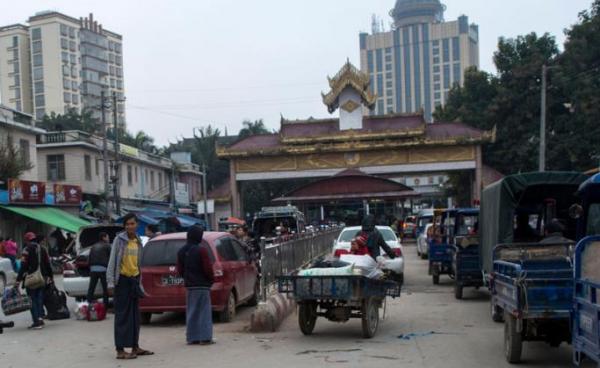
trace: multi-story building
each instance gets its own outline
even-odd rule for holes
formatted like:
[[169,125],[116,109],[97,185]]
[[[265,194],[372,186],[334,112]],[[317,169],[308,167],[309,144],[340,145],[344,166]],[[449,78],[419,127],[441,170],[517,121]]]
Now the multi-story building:
[[33,113],[36,119],[41,119],[46,114],[53,112],[62,114],[72,109],[79,111],[88,109],[99,118],[100,95],[103,90],[108,97],[114,92],[119,99],[118,108],[120,121],[124,122],[124,109],[122,99],[124,92],[122,46],[122,36],[102,28],[90,13],[89,17],[77,19],[54,11],[39,12],[28,19],[28,25],[15,25],[0,28],[0,88],[1,97],[4,104],[15,109]]
[[422,110],[427,121],[431,122],[432,113],[437,105],[443,105],[447,99],[448,93],[454,84],[462,85],[464,72],[469,66],[479,66],[478,25],[470,24],[467,16],[462,15],[455,21],[444,21],[443,14],[446,7],[438,0],[398,0],[390,13],[394,20],[393,29],[387,33],[375,27],[372,34],[364,33],[359,34],[360,46],[361,70],[369,74],[371,81],[371,91],[377,95],[376,109],[364,112],[374,115],[382,115],[390,113],[414,113]]
[[38,167],[36,151],[36,135],[46,133],[43,129],[35,128],[35,123],[32,116],[7,107],[0,104],[0,146],[6,146],[11,143],[19,152],[19,158],[30,164],[31,168],[22,173],[17,179],[30,180],[36,181],[38,177]]

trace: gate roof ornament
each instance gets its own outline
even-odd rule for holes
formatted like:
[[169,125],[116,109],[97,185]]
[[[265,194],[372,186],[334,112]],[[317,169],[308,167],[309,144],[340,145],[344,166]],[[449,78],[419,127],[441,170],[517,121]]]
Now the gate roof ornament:
[[323,102],[328,108],[328,112],[333,113],[339,106],[339,101],[341,93],[348,87],[353,89],[360,95],[362,103],[368,108],[372,110],[375,106],[377,95],[370,92],[369,88],[370,84],[370,79],[369,75],[361,71],[357,68],[348,60],[345,64],[334,77],[328,77],[329,85],[331,89],[328,93],[322,93]]

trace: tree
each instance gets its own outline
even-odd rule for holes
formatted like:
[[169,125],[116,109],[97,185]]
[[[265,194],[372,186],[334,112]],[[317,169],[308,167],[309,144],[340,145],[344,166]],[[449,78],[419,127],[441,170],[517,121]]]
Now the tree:
[[99,133],[101,128],[100,122],[95,118],[90,110],[86,109],[79,113],[74,109],[70,109],[64,114],[57,114],[54,112],[44,115],[39,127],[51,131],[80,130],[92,134]]
[[22,154],[19,148],[16,147],[13,142],[12,136],[8,135],[5,142],[0,145],[0,182],[5,183],[10,179],[18,178],[26,171],[34,167]]
[[245,120],[243,123],[243,128],[239,131],[238,136],[240,138],[244,138],[249,136],[262,134],[266,134],[270,133],[266,127],[263,120],[261,119],[253,121]]

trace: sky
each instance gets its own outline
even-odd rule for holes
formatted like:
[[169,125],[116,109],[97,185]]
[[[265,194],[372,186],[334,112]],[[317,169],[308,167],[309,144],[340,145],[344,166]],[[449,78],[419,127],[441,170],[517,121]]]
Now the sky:
[[[281,116],[290,119],[330,116],[321,99],[321,92],[327,92],[327,75],[334,75],[347,59],[359,66],[359,32],[370,31],[373,13],[384,20],[387,30],[391,22],[390,11],[396,0],[170,0],[112,0],[94,1],[0,0],[3,10],[0,14],[0,25],[26,22],[28,17],[41,10],[55,10],[77,18],[93,12],[95,18],[107,29],[123,35],[125,91],[127,102],[127,127],[134,132],[141,130],[155,138],[156,144],[165,145],[192,135],[195,128],[211,125],[230,135],[237,134],[244,120],[263,119],[269,129],[278,129]],[[577,22],[579,12],[590,7],[592,0],[441,0],[447,7],[444,19],[453,20],[465,13],[471,22],[478,24],[480,32],[480,68],[495,73],[492,59],[499,37],[514,37],[532,32],[553,34],[561,46],[564,41],[564,29]]]

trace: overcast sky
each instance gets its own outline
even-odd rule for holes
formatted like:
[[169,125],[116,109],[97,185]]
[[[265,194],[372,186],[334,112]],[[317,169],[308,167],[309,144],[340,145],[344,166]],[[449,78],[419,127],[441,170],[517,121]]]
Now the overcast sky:
[[[20,1],[2,0],[4,10],[0,12],[0,25],[25,22],[28,17],[41,10],[56,10],[77,18],[93,12],[96,18],[105,28],[124,35],[124,66],[128,128],[133,131],[142,130],[154,137],[161,146],[184,136],[191,136],[194,127],[210,124],[235,135],[245,119],[264,119],[269,128],[278,128],[281,115],[289,119],[329,116],[319,93],[327,89],[326,76],[335,74],[348,58],[359,67],[359,31],[370,31],[372,13],[380,16],[389,28],[390,18],[388,13],[396,0],[180,0],[176,1],[154,0],[74,0],[54,1],[32,0]],[[446,7],[445,20],[454,20],[463,13],[480,27],[480,64],[482,69],[494,72],[492,57],[499,36],[512,37],[534,31],[538,33],[550,32],[562,44],[564,40],[563,30],[576,22],[578,13],[590,7],[592,0],[445,0]]]

